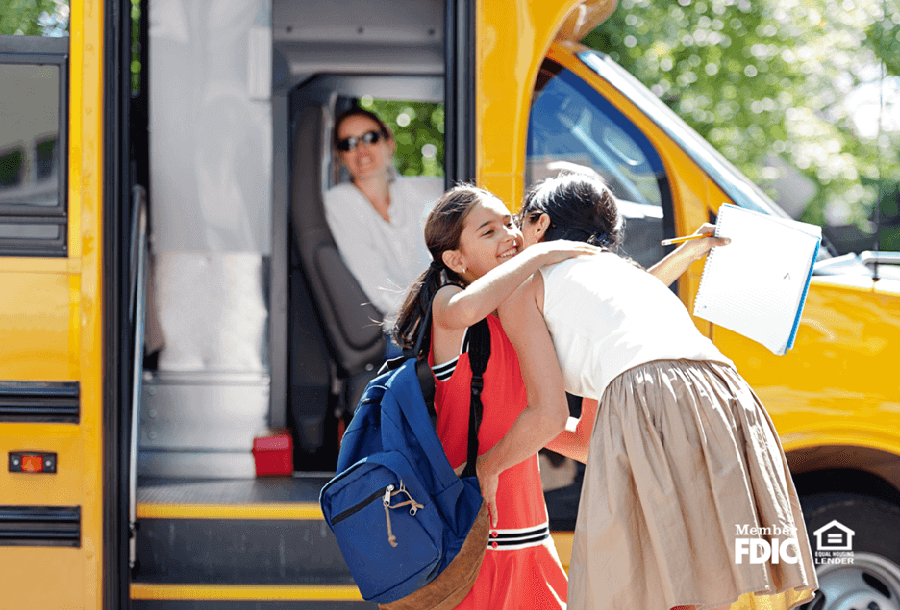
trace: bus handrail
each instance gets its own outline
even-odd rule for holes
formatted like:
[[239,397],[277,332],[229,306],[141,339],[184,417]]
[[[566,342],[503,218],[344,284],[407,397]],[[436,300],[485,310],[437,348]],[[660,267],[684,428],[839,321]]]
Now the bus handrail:
[[134,220],[132,227],[131,254],[131,284],[130,288],[131,302],[130,314],[134,333],[131,414],[131,426],[129,476],[129,562],[131,570],[135,568],[136,561],[137,485],[137,461],[144,335],[144,314],[146,293],[147,239],[147,213],[146,190],[138,184],[132,189]]

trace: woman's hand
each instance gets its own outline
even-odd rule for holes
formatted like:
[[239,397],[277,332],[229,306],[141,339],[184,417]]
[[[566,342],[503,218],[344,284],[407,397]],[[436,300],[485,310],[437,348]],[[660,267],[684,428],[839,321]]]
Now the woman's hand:
[[713,247],[724,246],[730,243],[730,238],[718,237],[712,237],[716,226],[709,223],[705,223],[693,233],[698,234],[708,235],[708,237],[699,239],[695,239],[682,243],[675,251],[679,251],[692,262],[700,259],[706,256]]
[[713,247],[726,245],[730,243],[731,239],[713,237],[714,225],[705,222],[694,234],[708,235],[704,238],[690,240],[683,243],[647,271],[662,281],[665,285],[670,285],[682,275],[690,266],[694,262],[706,256]]
[[483,455],[478,458],[476,465],[476,473],[484,500],[488,508],[491,528],[497,527],[498,519],[496,500],[496,496],[499,480],[499,473],[492,472],[486,462]]
[[558,263],[573,257],[585,255],[592,255],[601,252],[601,248],[582,242],[563,240],[555,240],[548,242],[542,242],[534,245],[525,250],[525,254],[529,254],[539,260],[541,266]]
[[563,261],[574,256],[598,253],[600,249],[585,243],[560,240],[528,247],[524,252],[501,264],[467,286],[464,290],[451,287],[440,290],[434,300],[433,311],[434,324],[438,327],[450,330],[459,330],[469,327],[483,319],[492,312],[505,300],[526,280],[543,266]]

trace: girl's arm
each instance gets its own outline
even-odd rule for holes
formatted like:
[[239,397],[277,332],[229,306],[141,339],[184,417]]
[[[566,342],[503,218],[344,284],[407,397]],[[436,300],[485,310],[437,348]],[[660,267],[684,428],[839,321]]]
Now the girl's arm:
[[565,430],[549,443],[546,448],[583,463],[587,461],[589,442],[597,412],[598,402],[592,399],[583,399],[581,417],[577,419],[569,417]]
[[550,335],[537,304],[537,290],[542,295],[543,282],[539,273],[534,273],[500,308],[500,320],[516,351],[527,392],[528,405],[520,414],[507,434],[493,447],[479,457],[477,465],[478,479],[491,514],[492,524],[497,524],[496,491],[500,473],[534,455],[563,431],[568,418],[568,406],[565,398],[563,376]]
[[599,249],[585,243],[560,240],[548,243],[537,244],[525,250],[510,260],[501,264],[470,284],[463,290],[452,293],[448,291],[442,291],[435,300],[433,310],[435,324],[447,330],[457,330],[467,328],[483,319],[497,308],[524,281],[542,266],[556,263],[578,255],[598,253]]
[[715,226],[706,222],[694,233],[709,235],[709,237],[688,241],[683,243],[647,271],[668,285],[670,285],[684,273],[693,262],[702,258],[714,247],[726,245],[731,242],[729,238],[720,238],[712,237]]

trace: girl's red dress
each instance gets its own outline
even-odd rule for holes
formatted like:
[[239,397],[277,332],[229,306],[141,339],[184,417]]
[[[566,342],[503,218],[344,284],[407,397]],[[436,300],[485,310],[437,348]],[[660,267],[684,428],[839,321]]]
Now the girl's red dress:
[[[566,607],[567,579],[549,531],[548,517],[540,480],[537,454],[500,474],[497,496],[499,519],[496,528],[491,530],[486,557],[474,586],[458,609],[522,610],[533,609],[547,610]],[[491,352],[484,378],[482,397],[484,413],[479,433],[479,455],[487,451],[507,433],[527,402],[517,356],[498,319],[493,315],[487,317],[491,339]],[[471,371],[467,353],[461,353],[453,368],[453,361],[435,367],[433,350],[428,359],[436,374],[436,390],[437,432],[452,466],[457,469],[465,460],[471,381]]]

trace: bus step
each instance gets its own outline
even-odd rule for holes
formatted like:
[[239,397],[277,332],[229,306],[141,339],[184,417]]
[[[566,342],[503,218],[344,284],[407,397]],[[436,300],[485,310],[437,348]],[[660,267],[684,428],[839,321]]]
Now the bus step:
[[377,605],[360,600],[357,587],[320,587],[299,585],[295,586],[257,586],[237,585],[213,587],[201,585],[156,585],[134,584],[131,592],[132,610],[303,610],[377,610]]
[[328,479],[291,478],[224,481],[145,480],[139,482],[137,512],[137,557],[132,594],[135,608],[280,608],[284,607],[347,608],[375,608],[373,604],[363,602],[340,552],[334,537],[324,520],[317,501],[320,488]]

